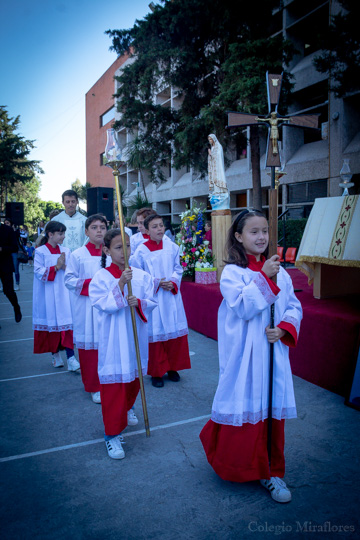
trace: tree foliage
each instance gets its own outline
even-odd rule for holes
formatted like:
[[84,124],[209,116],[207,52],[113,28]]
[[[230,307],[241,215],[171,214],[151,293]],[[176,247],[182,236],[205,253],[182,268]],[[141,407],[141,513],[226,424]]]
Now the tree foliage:
[[43,172],[39,165],[39,161],[29,160],[29,155],[34,146],[34,141],[27,140],[22,136],[17,133],[20,123],[20,116],[13,118],[9,117],[6,107],[0,105],[0,171],[1,193],[1,206],[4,210],[4,204],[14,188],[23,184],[28,186],[30,182],[35,182],[35,173],[41,173]]
[[[150,166],[151,180],[165,180],[163,169],[171,160],[174,167],[192,166],[203,175],[207,169],[207,135],[214,131],[223,145],[227,146],[231,141],[236,145],[245,145],[240,133],[232,133],[226,129],[226,110],[260,112],[266,112],[265,71],[280,72],[289,52],[280,37],[271,39],[272,29],[272,11],[279,3],[275,0],[263,2],[260,10],[258,3],[239,0],[163,0],[161,5],[156,5],[151,13],[128,30],[108,30],[108,34],[112,39],[112,49],[119,54],[136,55],[136,61],[125,67],[119,79],[118,109],[123,115],[115,127],[124,126],[136,133],[145,155],[145,160]],[[178,107],[171,108],[154,102],[154,95],[164,91],[164,100],[169,86],[176,92]]]
[[126,146],[126,161],[130,169],[139,169],[144,194],[144,198],[147,205],[148,203],[143,172],[145,170],[151,170],[151,162],[148,161],[148,154],[144,146],[140,137],[137,136],[129,142]]
[[331,23],[322,36],[322,40],[324,44],[322,54],[315,57],[314,62],[315,67],[320,72],[330,74],[331,89],[337,97],[341,97],[350,92],[359,91],[360,87],[360,36],[358,28],[360,9],[358,0],[338,0],[344,10],[332,17]]
[[77,194],[79,200],[82,201],[86,202],[87,200],[87,189],[91,188],[91,183],[87,182],[83,185],[79,179],[77,178],[71,185],[71,189],[74,190]]
[[39,198],[39,194],[41,186],[41,181],[34,175],[29,175],[29,177],[21,182],[16,182],[9,187],[8,198],[11,201],[24,202],[24,224],[27,225],[30,231],[35,231],[40,220],[47,221],[52,210],[57,209],[62,210],[63,208],[62,204],[52,201],[44,201]]

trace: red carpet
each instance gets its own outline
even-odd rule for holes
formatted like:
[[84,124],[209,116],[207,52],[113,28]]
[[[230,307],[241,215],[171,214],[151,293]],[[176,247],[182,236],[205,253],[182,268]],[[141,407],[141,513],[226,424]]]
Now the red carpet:
[[[295,289],[302,289],[296,295],[302,304],[304,314],[297,348],[289,350],[292,369],[294,374],[312,383],[343,396],[347,394],[351,382],[359,348],[360,336],[360,296],[353,296],[319,300],[313,297],[312,287],[308,286],[306,276],[296,268],[291,268],[287,270],[292,278]],[[189,326],[196,331],[217,340],[217,314],[222,298],[220,291],[219,284],[205,285],[184,281],[181,286],[181,290]]]

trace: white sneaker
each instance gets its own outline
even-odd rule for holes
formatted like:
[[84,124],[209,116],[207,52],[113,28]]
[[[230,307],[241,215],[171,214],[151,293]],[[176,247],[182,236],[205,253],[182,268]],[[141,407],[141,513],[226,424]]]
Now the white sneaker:
[[261,485],[270,491],[271,497],[277,502],[281,503],[285,503],[290,502],[292,498],[290,490],[287,487],[284,481],[278,477],[271,477],[270,480],[264,479],[260,480]]
[[123,438],[119,435],[108,441],[105,441],[108,454],[110,458],[115,459],[121,459],[125,458],[125,453],[122,447],[122,442]]
[[74,355],[67,360],[68,370],[69,371],[76,371],[80,370],[80,364],[76,358],[75,357]]
[[52,363],[53,367],[58,368],[63,367],[64,365],[64,363],[59,352],[52,354]]
[[129,427],[130,426],[134,426],[138,424],[138,419],[136,415],[135,414],[133,409],[130,409],[127,413],[127,418]]
[[101,400],[100,391],[96,392],[91,392],[91,397],[93,402],[99,404],[101,404]]
[[16,291],[20,290],[20,288],[19,284],[16,284],[14,287],[14,291]]

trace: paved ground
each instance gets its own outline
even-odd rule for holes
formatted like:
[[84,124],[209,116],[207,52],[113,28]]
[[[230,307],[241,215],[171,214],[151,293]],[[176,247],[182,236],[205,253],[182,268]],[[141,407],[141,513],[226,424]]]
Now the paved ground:
[[[360,413],[345,406],[342,398],[295,377],[295,387],[299,418],[286,423],[287,482],[293,492],[293,501],[287,505],[276,504],[258,483],[238,484],[225,482],[218,478],[206,461],[198,435],[209,414],[218,376],[217,342],[190,331],[192,370],[184,373],[180,383],[166,382],[164,389],[154,389],[146,377],[145,386],[152,437],[146,438],[143,432],[143,421],[124,432],[126,459],[118,461],[108,458],[103,439],[101,406],[95,405],[84,391],[79,375],[51,368],[50,355],[33,355],[31,320],[32,292],[32,270],[26,267],[22,270],[19,297],[24,317],[20,324],[14,324],[12,307],[0,293],[0,389],[1,411],[0,442],[1,539],[130,539],[197,539],[250,539],[278,537],[285,538],[360,538],[359,507]],[[139,400],[136,408],[141,418],[141,405]]]

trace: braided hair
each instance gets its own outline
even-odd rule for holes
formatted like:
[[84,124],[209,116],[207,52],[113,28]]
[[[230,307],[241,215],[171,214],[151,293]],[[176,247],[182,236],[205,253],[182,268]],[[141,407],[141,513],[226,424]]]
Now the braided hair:
[[[107,248],[109,249],[112,241],[115,237],[120,236],[121,236],[121,230],[117,228],[115,229],[111,229],[107,231],[104,237],[103,245]],[[101,267],[104,268],[106,267],[106,260],[107,256],[105,252],[103,251],[102,250],[101,263]],[[128,236],[126,232],[125,234],[127,236]]]

